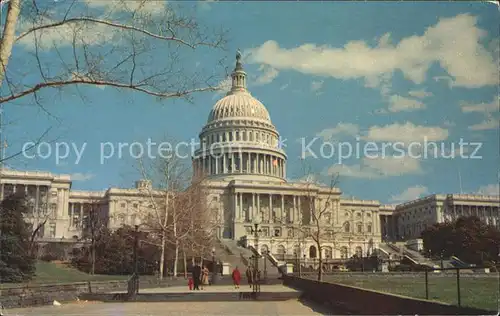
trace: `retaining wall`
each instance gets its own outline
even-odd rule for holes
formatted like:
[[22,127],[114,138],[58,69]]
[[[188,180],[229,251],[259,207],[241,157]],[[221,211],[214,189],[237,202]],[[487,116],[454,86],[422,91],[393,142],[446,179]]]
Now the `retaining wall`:
[[284,284],[303,292],[303,296],[308,299],[327,306],[331,308],[332,313],[339,314],[339,313],[365,315],[496,315],[496,312],[470,308],[461,308],[457,306],[424,300],[417,299],[353,287],[339,284],[322,282],[290,276],[283,276]]

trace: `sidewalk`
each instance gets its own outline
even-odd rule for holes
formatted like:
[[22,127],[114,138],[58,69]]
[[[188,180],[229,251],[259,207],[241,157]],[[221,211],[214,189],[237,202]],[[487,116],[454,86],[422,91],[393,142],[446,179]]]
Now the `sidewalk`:
[[[146,294],[169,293],[228,293],[232,292],[236,293],[245,292],[252,292],[252,288],[247,284],[241,285],[239,289],[235,289],[234,286],[220,285],[204,286],[204,289],[199,291],[190,291],[187,285],[185,286],[177,286],[165,287],[151,288],[139,289],[139,294]],[[261,292],[298,292],[291,288],[281,285],[260,285]],[[122,293],[126,293],[126,291],[114,291],[109,293],[113,294]]]

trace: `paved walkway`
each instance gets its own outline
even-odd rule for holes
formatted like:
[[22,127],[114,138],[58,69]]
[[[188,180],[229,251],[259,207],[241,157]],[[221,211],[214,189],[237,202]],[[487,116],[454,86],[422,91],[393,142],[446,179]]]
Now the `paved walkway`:
[[146,316],[183,315],[295,315],[324,315],[324,312],[318,312],[296,300],[291,301],[271,302],[272,301],[260,302],[245,301],[237,302],[168,302],[146,303],[73,303],[60,306],[52,306],[24,309],[13,309],[5,311],[5,316],[96,316],[135,316],[142,315]]
[[[87,302],[83,301],[68,303],[57,306],[49,306],[6,310],[3,315],[8,316],[109,316],[130,316],[145,315],[149,316],[178,315],[300,315],[325,315],[326,311],[315,305],[304,304],[296,299],[281,301],[254,301],[250,300],[234,301],[222,301],[218,302],[206,301],[162,302],[138,302],[116,303]],[[235,290],[233,286],[207,286],[204,290],[194,293],[226,293],[251,292],[251,288],[247,285]],[[143,289],[139,292],[145,294],[174,293],[191,293],[195,291],[189,291],[187,286],[176,286],[163,288]],[[281,285],[267,285],[261,287],[261,292],[276,292],[287,293],[296,292],[295,290]]]
[[[138,291],[142,294],[163,293],[224,293],[233,292],[237,293],[242,292],[252,292],[252,288],[248,285],[241,285],[239,289],[235,289],[234,286],[223,285],[219,286],[216,285],[212,286],[205,286],[203,290],[197,291],[190,291],[187,285],[185,286],[178,286],[155,288],[141,289]],[[281,285],[261,285],[261,292],[298,292],[291,288]],[[124,293],[127,291],[115,291],[109,293]]]

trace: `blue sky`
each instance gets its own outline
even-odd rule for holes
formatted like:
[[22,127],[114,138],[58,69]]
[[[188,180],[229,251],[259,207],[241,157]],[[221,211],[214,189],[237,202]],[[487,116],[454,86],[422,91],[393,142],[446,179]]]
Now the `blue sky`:
[[[243,53],[251,93],[265,105],[285,142],[288,155],[288,175],[291,180],[302,178],[305,163],[321,181],[327,181],[331,174],[339,174],[339,185],[345,195],[394,203],[433,193],[498,193],[499,138],[498,79],[498,24],[500,12],[494,4],[482,2],[395,2],[200,2],[193,5],[196,18],[210,26],[221,25],[228,29],[227,51],[207,50],[187,54],[183,61],[188,68],[216,69],[215,61],[226,57],[225,66],[233,68],[235,51],[239,48]],[[46,159],[20,157],[7,161],[10,168],[41,170],[74,175],[73,189],[101,190],[111,186],[130,187],[139,176],[133,159],[126,153],[121,159],[115,157],[100,164],[100,144],[110,142],[114,144],[153,141],[189,141],[197,136],[206,121],[211,108],[223,94],[210,92],[193,95],[192,102],[170,99],[161,101],[138,92],[86,86],[41,92],[43,110],[30,96],[5,105],[6,135],[9,143],[8,154],[19,150],[24,142],[36,139],[47,127],[53,126],[45,140],[72,143],[79,147],[87,143],[79,163],[74,152],[57,164],[53,155]],[[424,138],[443,145],[448,155],[455,146],[454,159],[431,155],[426,158],[396,157],[394,150],[388,149],[384,156],[371,159],[362,155],[339,160],[338,156],[316,158],[308,153],[301,161],[302,137],[308,144],[314,137],[318,139],[310,149],[319,156],[321,144],[359,143],[362,149],[368,141],[380,147],[384,143],[402,142],[404,149],[413,142],[422,143]],[[29,42],[16,44],[9,70],[21,77],[35,66]],[[159,49],[151,52],[150,68],[165,63],[165,52]],[[460,139],[481,144],[466,146],[460,159],[458,149]],[[103,2],[86,0],[93,10],[107,10]],[[59,58],[53,47],[45,51],[47,60]],[[53,36],[62,53],[67,49],[62,40]],[[113,45],[97,38],[96,45]],[[163,2],[151,11],[162,10]],[[29,84],[36,79],[26,75]],[[417,148],[412,157],[422,152]],[[222,87],[227,82],[220,78]],[[3,84],[2,94],[7,93]]]

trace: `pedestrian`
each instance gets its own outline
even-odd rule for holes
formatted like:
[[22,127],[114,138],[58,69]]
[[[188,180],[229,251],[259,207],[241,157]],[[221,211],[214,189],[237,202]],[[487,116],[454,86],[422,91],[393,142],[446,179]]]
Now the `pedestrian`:
[[188,287],[190,291],[193,290],[193,284],[194,286],[193,278],[191,277],[189,277],[188,282]]
[[253,280],[252,275],[251,267],[247,267],[246,274],[247,280],[250,288],[251,288],[253,283],[252,280]]
[[200,290],[199,286],[200,284],[201,277],[202,271],[201,267],[197,264],[193,267],[192,276],[194,286],[194,290]]
[[202,286],[202,290],[204,285],[208,285],[209,283],[209,271],[207,267],[205,266],[204,265],[202,272],[201,280]]
[[232,277],[235,288],[235,289],[239,289],[239,285],[241,280],[241,276],[240,272],[238,268],[238,266],[236,266],[232,273]]

